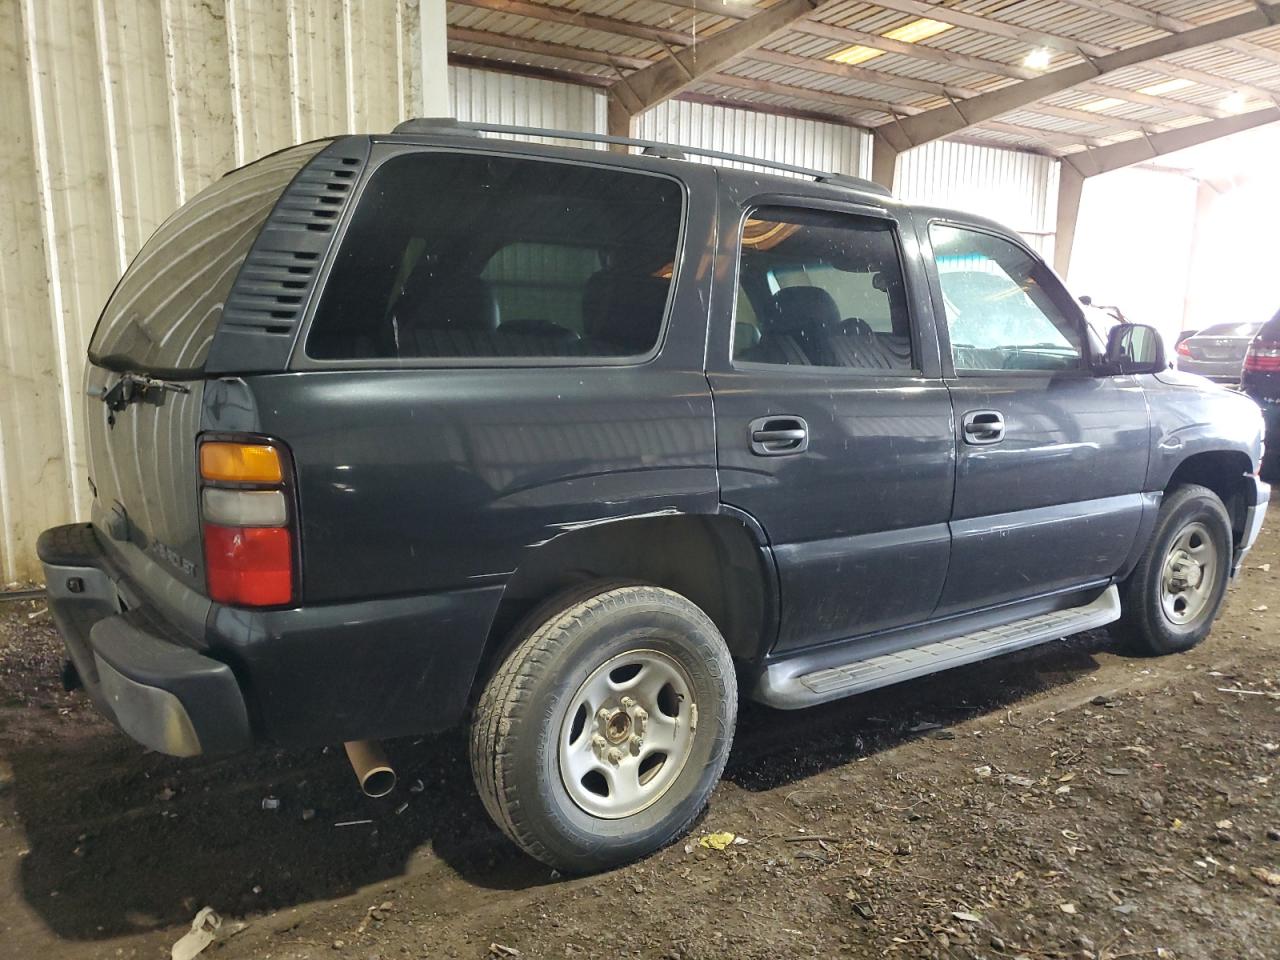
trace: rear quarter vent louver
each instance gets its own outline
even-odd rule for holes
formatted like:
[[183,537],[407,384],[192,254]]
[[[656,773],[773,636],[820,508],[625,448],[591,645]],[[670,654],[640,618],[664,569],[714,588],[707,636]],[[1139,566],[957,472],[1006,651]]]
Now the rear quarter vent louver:
[[367,138],[349,137],[338,140],[317,155],[293,180],[274,208],[244,262],[224,306],[221,322],[213,342],[205,368],[208,373],[272,372],[285,369],[306,306],[314,290],[319,264],[351,199],[353,188],[369,151]]

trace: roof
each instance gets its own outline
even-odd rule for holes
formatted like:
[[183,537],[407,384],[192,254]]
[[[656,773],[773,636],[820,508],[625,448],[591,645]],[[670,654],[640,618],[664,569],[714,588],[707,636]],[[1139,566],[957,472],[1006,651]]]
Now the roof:
[[[1060,155],[1280,104],[1280,29],[1274,7],[1243,0],[952,0],[940,4],[916,0],[810,0],[814,7],[759,43],[688,85],[678,96],[814,117],[867,128],[895,125],[910,117],[1098,59],[1154,40],[1170,40],[1163,54],[1074,83],[967,128],[962,135],[988,143]],[[448,0],[449,50],[456,62],[539,74],[597,86],[610,86],[675,52],[692,50],[740,22],[773,10],[789,0]],[[1194,45],[1177,42],[1178,34],[1248,14],[1256,15],[1261,28]]]

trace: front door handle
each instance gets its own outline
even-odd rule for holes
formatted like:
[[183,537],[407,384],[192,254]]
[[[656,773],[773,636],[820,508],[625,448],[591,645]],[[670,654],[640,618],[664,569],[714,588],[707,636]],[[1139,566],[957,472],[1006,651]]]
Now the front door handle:
[[805,419],[795,416],[781,415],[758,418],[750,422],[748,429],[751,453],[760,456],[781,456],[801,453],[808,449],[808,428]]
[[1003,415],[996,411],[984,410],[965,413],[962,418],[962,433],[964,442],[973,445],[987,445],[1002,442],[1005,434],[1005,421]]

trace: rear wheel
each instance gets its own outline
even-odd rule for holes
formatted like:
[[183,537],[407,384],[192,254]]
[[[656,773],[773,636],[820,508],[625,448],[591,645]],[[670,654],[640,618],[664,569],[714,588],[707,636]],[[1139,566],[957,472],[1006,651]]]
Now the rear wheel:
[[1223,503],[1213,491],[1195,484],[1174,488],[1162,501],[1151,543],[1122,589],[1124,613],[1118,627],[1141,653],[1164,654],[1191,649],[1208,635],[1225,596],[1232,554],[1232,535],[1229,517]]
[[737,688],[731,657],[716,627],[697,606],[673,591],[646,585],[595,583],[561,595],[539,609],[517,629],[512,650],[486,688],[476,709],[471,736],[471,765],[477,788],[489,814],[508,836],[532,856],[564,872],[590,872],[626,863],[660,848],[685,832],[706,804],[727,760],[736,714]]

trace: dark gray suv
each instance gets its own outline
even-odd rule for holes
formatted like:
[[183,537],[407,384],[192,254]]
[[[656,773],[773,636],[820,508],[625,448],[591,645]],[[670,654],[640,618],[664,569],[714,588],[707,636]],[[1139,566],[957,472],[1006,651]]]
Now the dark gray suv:
[[1269,489],[1256,478],[1263,420],[1250,400],[1170,369],[1154,330],[1122,323],[1092,343],[1078,304],[1019,236],[981,217],[902,204],[871,183],[791,168],[765,175],[692,162],[663,144],[628,154],[487,138],[462,125],[415,120],[384,136],[351,136],[293,147],[228,174],[162,224],[108,301],[91,344],[86,393],[93,522],[47,530],[39,543],[54,614],[83,687],[126,733],[152,748],[179,756],[275,744],[344,742],[371,792],[392,787],[374,741],[469,723],[476,786],[498,826],[533,856],[566,871],[597,870],[641,856],[682,834],[705,805],[730,751],[739,693],[777,708],[801,708],[1111,623],[1149,654],[1185,650],[1204,638],[1261,522]]

